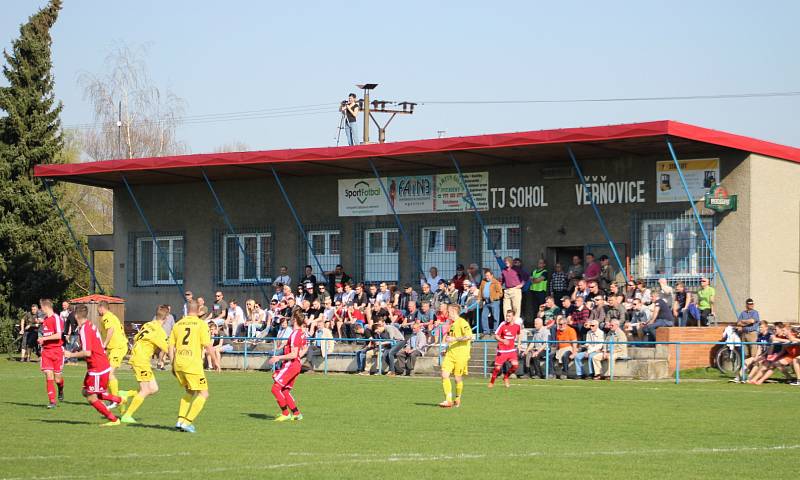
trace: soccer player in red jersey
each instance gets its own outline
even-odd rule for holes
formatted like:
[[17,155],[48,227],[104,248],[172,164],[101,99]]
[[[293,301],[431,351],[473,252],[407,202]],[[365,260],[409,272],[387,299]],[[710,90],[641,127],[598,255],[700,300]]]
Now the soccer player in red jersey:
[[283,365],[273,376],[274,383],[271,390],[282,413],[275,421],[282,422],[289,420],[302,421],[303,417],[300,412],[291,393],[295,381],[301,370],[301,359],[306,353],[308,349],[307,337],[303,329],[304,317],[303,312],[297,309],[292,316],[292,320],[294,329],[286,343],[283,355],[277,355],[270,358],[269,363],[273,365],[278,362],[284,361]]
[[56,405],[56,385],[58,389],[58,401],[63,400],[63,393],[64,383],[62,375],[62,370],[64,362],[63,340],[64,320],[58,315],[54,313],[51,299],[41,299],[40,306],[45,316],[42,326],[42,334],[37,341],[41,348],[40,366],[46,378],[46,388],[49,401],[47,408],[52,410]]
[[100,334],[95,327],[92,322],[88,321],[88,308],[84,305],[77,305],[74,313],[79,326],[80,351],[63,353],[68,358],[85,358],[87,365],[87,373],[84,379],[83,394],[94,408],[109,420],[100,426],[104,427],[121,425],[120,421],[106,406],[102,401],[109,401],[120,404],[124,404],[126,399],[106,393],[111,367],[105,352]]
[[494,367],[488,387],[493,388],[495,381],[505,362],[511,362],[511,368],[505,373],[503,378],[504,384],[508,389],[509,385],[509,376],[517,370],[518,366],[518,351],[520,340],[521,326],[515,322],[515,315],[513,310],[507,310],[505,317],[505,321],[500,324],[495,333],[495,337],[498,342]]

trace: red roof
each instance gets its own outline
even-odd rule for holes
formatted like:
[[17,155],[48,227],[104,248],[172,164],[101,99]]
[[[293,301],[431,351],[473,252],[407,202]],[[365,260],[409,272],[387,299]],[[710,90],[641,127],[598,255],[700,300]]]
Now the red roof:
[[105,301],[109,303],[125,303],[125,300],[122,298],[97,294],[93,294],[88,296],[80,297],[68,300],[69,303],[98,303],[101,301]]
[[130,183],[173,183],[202,180],[201,169],[213,179],[226,179],[270,175],[272,166],[282,173],[293,175],[310,175],[352,173],[372,173],[365,159],[374,159],[382,171],[390,171],[445,167],[450,161],[448,153],[455,154],[463,166],[483,166],[494,161],[528,161],[532,159],[567,160],[563,145],[572,144],[578,159],[625,154],[647,154],[662,153],[667,157],[665,137],[671,137],[679,157],[713,151],[708,147],[721,147],[740,150],[800,163],[800,149],[724,132],[673,121],[657,121],[641,123],[432,139],[351,146],[202,154],[115,160],[59,165],[36,165],[35,176],[102,186],[112,186],[122,184],[122,175],[126,175]]

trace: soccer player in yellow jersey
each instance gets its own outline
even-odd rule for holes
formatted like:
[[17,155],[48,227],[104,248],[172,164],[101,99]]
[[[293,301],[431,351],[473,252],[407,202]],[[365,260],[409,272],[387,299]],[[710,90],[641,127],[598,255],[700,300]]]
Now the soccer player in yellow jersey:
[[[117,316],[109,310],[109,305],[107,301],[102,301],[98,303],[97,310],[101,318],[100,320],[103,344],[111,367],[108,384],[109,393],[114,396],[118,396],[118,381],[115,375],[115,370],[120,367],[124,358],[128,351],[128,344],[122,324]],[[118,405],[112,403],[107,408],[113,408]]]
[[[447,351],[441,365],[442,384],[446,400],[438,405],[444,408],[460,407],[463,388],[463,376],[467,375],[472,336],[472,330],[467,321],[460,317],[460,306],[452,303],[448,308],[448,315],[451,322],[448,333],[445,338],[447,345]],[[453,400],[450,378],[451,373],[455,377],[456,400]]]
[[143,403],[145,398],[158,392],[158,385],[153,373],[151,361],[156,349],[166,353],[168,349],[167,336],[163,328],[163,322],[169,312],[165,306],[159,306],[154,319],[141,327],[134,338],[134,343],[129,361],[139,386],[139,391],[120,392],[120,396],[128,397],[134,395],[120,419],[121,423],[132,424],[137,423],[133,416],[138,409]]
[[187,315],[175,323],[168,341],[169,347],[169,357],[172,364],[174,374],[179,382],[186,392],[180,401],[178,420],[175,428],[190,433],[195,433],[194,421],[203,408],[208,396],[208,384],[204,373],[202,352],[204,349],[214,365],[212,367],[217,368],[210,335],[208,324],[197,316],[199,309],[197,301],[192,299],[186,302]]

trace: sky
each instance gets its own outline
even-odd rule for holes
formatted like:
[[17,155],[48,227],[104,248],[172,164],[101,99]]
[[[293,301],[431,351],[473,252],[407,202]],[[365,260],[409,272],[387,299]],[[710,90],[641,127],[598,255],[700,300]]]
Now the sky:
[[[800,92],[799,30],[800,2],[792,0],[763,2],[737,1],[528,1],[512,2],[405,0],[401,2],[318,1],[290,2],[230,0],[219,2],[137,0],[133,2],[67,0],[52,33],[56,96],[65,103],[61,122],[67,127],[94,121],[78,80],[81,74],[104,74],[106,57],[116,45],[147,46],[145,61],[155,86],[168,89],[185,101],[187,116],[330,104],[330,111],[300,115],[182,124],[176,134],[192,153],[211,152],[227,145],[244,144],[251,150],[335,145],[340,115],[335,105],[360,83],[379,83],[372,99],[421,102],[495,100],[533,100],[704,95],[768,92]],[[764,98],[630,102],[464,105],[420,104],[413,115],[395,118],[387,131],[388,141],[454,136],[600,125],[670,119],[800,147],[800,96]],[[19,27],[45,0],[4,0],[0,24],[0,48],[8,49]]]

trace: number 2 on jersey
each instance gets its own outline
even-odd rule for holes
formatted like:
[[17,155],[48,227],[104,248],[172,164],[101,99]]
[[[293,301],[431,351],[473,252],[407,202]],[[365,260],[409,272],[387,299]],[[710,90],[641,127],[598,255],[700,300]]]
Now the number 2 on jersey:
[[189,337],[191,333],[191,329],[190,328],[186,328],[184,337],[183,337],[182,341],[182,345],[188,345],[189,343]]

